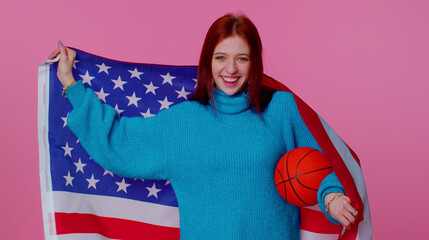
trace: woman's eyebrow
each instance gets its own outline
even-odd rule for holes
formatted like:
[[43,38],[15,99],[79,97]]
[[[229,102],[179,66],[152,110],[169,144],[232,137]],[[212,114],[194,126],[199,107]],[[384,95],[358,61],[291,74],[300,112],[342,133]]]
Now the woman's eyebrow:
[[[226,53],[222,52],[216,52],[212,55],[228,55]],[[236,55],[243,55],[250,56],[250,54],[246,53],[240,53]]]

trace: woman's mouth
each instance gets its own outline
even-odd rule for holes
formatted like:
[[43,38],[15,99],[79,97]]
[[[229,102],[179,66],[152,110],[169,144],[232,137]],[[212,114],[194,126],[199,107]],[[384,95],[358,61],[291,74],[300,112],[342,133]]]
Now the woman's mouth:
[[224,81],[224,83],[228,86],[230,86],[234,85],[239,81],[237,80],[241,77],[235,76],[221,76],[221,77]]

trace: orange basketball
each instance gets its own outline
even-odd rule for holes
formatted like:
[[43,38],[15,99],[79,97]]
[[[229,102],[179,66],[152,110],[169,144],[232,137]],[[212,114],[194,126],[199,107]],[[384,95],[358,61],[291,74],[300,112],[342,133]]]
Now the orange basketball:
[[274,178],[276,187],[280,195],[288,202],[296,206],[311,206],[317,204],[317,192],[321,182],[328,174],[332,172],[332,168],[323,153],[315,149],[306,147],[301,147],[292,150],[285,154],[279,161],[275,171]]

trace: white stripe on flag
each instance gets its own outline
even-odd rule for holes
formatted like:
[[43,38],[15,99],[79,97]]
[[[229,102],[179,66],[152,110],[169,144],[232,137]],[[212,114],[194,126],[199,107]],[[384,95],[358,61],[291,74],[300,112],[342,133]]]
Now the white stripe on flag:
[[304,230],[301,229],[300,232],[301,236],[301,240],[337,240],[338,238],[338,234],[322,234],[308,231]]
[[51,180],[50,157],[49,153],[48,130],[49,97],[49,86],[50,64],[49,66],[50,59],[40,65],[38,69],[38,128],[39,150],[39,169],[41,188],[43,223],[44,221],[44,226],[45,240],[57,240],[56,233],[55,217],[53,213],[53,206],[52,185]]
[[328,124],[319,116],[319,118],[324,127],[325,130],[336,149],[342,158],[352,176],[360,196],[364,205],[363,213],[364,219],[359,223],[357,236],[356,239],[359,240],[367,240],[372,238],[372,228],[368,197],[367,196],[367,191],[362,170],[352,155],[348,148],[342,140]]
[[322,212],[319,205],[317,204],[316,204],[312,206],[306,206],[302,208],[305,208],[317,211]]
[[58,238],[60,240],[118,240],[116,239],[108,238],[98,234],[80,233],[78,234],[67,234],[59,235]]
[[58,191],[53,191],[55,205],[54,208],[55,212],[70,213],[83,213],[92,214],[105,217],[124,219],[147,223],[160,226],[179,228],[179,211],[178,207],[174,207],[128,199],[106,196],[93,195]]

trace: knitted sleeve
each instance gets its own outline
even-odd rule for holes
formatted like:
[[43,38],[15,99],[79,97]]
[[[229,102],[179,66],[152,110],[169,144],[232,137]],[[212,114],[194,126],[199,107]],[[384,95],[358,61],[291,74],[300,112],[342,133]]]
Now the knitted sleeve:
[[329,193],[335,192],[336,193],[344,193],[345,191],[334,172],[333,172],[327,176],[322,182],[319,188],[317,198],[318,196],[318,202],[320,207],[322,211],[328,219],[329,220],[333,223],[337,225],[341,225],[338,221],[334,219],[331,215],[326,212],[324,200],[325,196]]
[[162,179],[166,179],[164,172],[163,145],[163,133],[161,119],[157,117],[146,118],[140,117],[119,117],[115,109],[108,105],[102,103],[91,89],[87,88],[86,89],[80,81],[67,89],[67,97],[72,105],[73,109],[68,116],[67,122],[70,129],[78,138],[83,147],[91,157],[95,161],[104,168],[116,174],[127,177],[139,178]]

